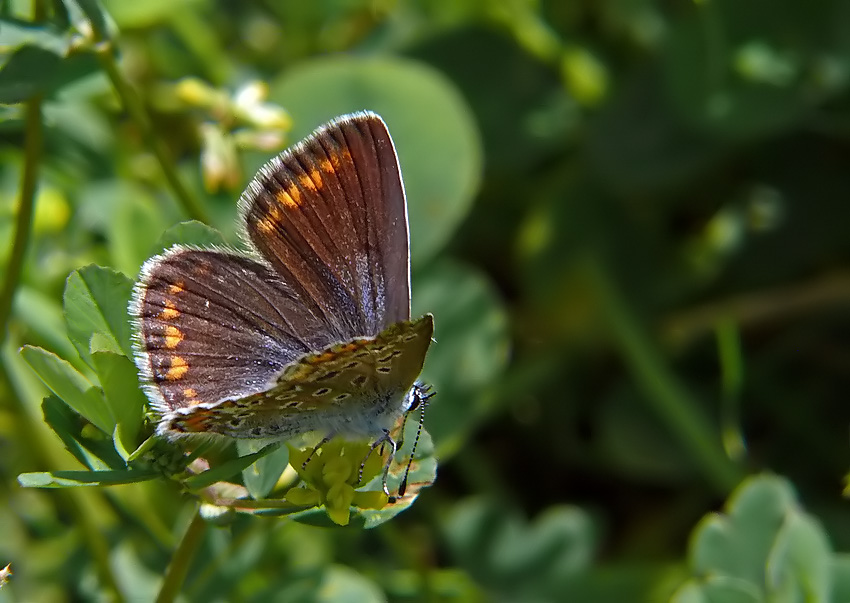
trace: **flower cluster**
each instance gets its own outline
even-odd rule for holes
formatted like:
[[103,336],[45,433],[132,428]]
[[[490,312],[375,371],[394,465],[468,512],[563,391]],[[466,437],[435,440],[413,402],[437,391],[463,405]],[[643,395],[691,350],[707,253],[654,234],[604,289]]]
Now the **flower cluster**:
[[290,463],[302,479],[304,485],[288,490],[285,499],[294,504],[306,506],[324,505],[329,518],[338,525],[348,525],[352,506],[363,509],[382,509],[388,502],[387,496],[381,491],[357,491],[358,487],[370,481],[383,471],[384,457],[376,450],[370,453],[371,445],[367,442],[349,442],[336,438],[323,445],[314,454],[312,448],[302,449],[290,448]]
[[292,123],[291,117],[283,108],[272,102],[268,102],[269,90],[266,83],[258,81],[250,82],[234,92],[214,87],[196,78],[186,78],[174,85],[174,93],[177,99],[188,107],[200,110],[207,118],[199,127],[201,142],[201,169],[205,189],[211,193],[221,189],[236,189],[242,181],[241,168],[238,151],[244,149],[268,151],[279,150],[284,144]]

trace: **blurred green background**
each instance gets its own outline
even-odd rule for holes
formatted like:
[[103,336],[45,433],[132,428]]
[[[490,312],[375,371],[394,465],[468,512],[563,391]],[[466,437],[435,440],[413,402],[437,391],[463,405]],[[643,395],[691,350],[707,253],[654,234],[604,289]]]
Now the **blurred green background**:
[[[41,402],[48,392],[17,352],[23,344],[38,345],[79,366],[61,309],[67,274],[93,262],[135,278],[142,261],[162,248],[162,232],[182,220],[204,220],[235,245],[235,201],[250,176],[268,158],[335,115],[368,108],[384,116],[397,145],[410,205],[414,313],[434,312],[436,333],[423,376],[438,392],[425,420],[440,460],[437,481],[403,514],[373,530],[316,528],[281,519],[246,517],[204,531],[182,590],[185,601],[810,601],[850,601],[850,519],[842,492],[848,461],[850,358],[850,4],[839,0],[540,0],[318,0],[145,0],[13,0],[0,4],[0,276],[0,319],[4,319],[0,411],[0,568],[11,561],[14,574],[0,591],[0,601],[153,600],[195,505],[167,482],[67,490],[23,489],[15,479],[22,472],[81,468],[42,420]],[[34,196],[31,229],[24,209]]]

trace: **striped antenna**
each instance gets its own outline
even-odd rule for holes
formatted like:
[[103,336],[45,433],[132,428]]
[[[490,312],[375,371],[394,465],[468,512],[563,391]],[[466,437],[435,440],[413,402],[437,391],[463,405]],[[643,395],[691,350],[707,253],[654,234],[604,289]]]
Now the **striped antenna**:
[[414,442],[405,471],[404,477],[399,485],[397,497],[391,497],[389,502],[393,504],[397,500],[404,497],[407,487],[409,474],[422,431],[424,422],[425,412],[428,402],[436,393],[431,391],[431,387],[416,383],[416,404],[420,409],[420,417]]

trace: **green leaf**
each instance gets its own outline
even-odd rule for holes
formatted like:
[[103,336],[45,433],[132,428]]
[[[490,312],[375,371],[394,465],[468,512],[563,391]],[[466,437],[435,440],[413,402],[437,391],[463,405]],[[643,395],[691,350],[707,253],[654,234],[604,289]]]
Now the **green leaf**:
[[386,596],[377,584],[349,567],[338,565],[332,565],[324,571],[315,601],[319,603],[380,603],[386,600]]
[[588,515],[578,508],[565,506],[552,507],[530,523],[516,512],[493,500],[474,498],[457,504],[445,523],[443,529],[449,548],[455,557],[480,583],[490,585],[510,599],[522,598],[517,595],[536,600],[530,593],[537,592],[544,601],[543,593],[562,590],[564,586],[590,568],[596,546],[595,533]]
[[832,550],[822,526],[812,518],[792,510],[780,529],[767,563],[767,582],[769,590],[790,590],[795,598],[808,601],[831,601],[832,579],[831,570]]
[[377,112],[386,120],[397,148],[409,204],[412,258],[415,265],[422,265],[443,247],[469,210],[481,178],[482,154],[480,138],[472,115],[458,91],[442,74],[422,63],[394,58],[365,58],[336,55],[296,64],[271,86],[270,99],[286,107],[295,120],[294,138],[302,137],[324,122],[342,114],[367,109]]
[[[800,509],[793,489],[787,481],[776,476],[764,475],[747,479],[730,497],[725,515],[714,514],[707,517],[696,527],[690,550],[691,565],[697,578],[709,576],[713,579],[699,585],[704,593],[710,584],[714,593],[733,585],[740,590],[741,584],[748,585],[743,591],[761,593],[757,600],[800,600],[831,601],[833,556],[827,537],[819,523]],[[740,600],[723,598],[706,600]]]
[[161,439],[159,436],[153,435],[146,439],[134,450],[129,455],[126,459],[128,463],[134,462],[143,457],[143,455],[156,449]]
[[101,470],[107,468],[99,466],[99,459],[91,457],[73,435],[80,432],[80,417],[58,398],[52,395],[45,398],[42,403],[42,410],[45,423],[59,436],[68,451],[83,465],[92,470]]
[[13,49],[27,46],[36,47],[49,51],[58,56],[62,56],[67,51],[68,43],[68,36],[51,29],[14,19],[0,18],[0,50],[7,53]]
[[87,21],[91,26],[96,41],[98,42],[110,39],[108,16],[98,0],[63,0],[64,3],[73,22],[77,23],[82,20]]
[[105,399],[116,424],[117,429],[115,434],[119,450],[132,451],[138,447],[137,438],[142,425],[147,399],[139,386],[136,367],[126,356],[106,351],[92,351],[92,357],[104,394]]
[[87,379],[75,369],[66,361],[47,351],[37,347],[29,346],[24,346],[20,353],[26,361],[48,388],[73,409],[107,434],[111,434],[115,426],[109,411],[99,390]]
[[41,488],[58,488],[88,486],[104,486],[137,483],[154,479],[162,476],[156,472],[134,471],[56,471],[54,472],[43,472],[25,473],[18,476],[18,482],[22,487]]
[[[282,446],[277,450],[272,452],[261,458],[242,471],[243,482],[253,499],[264,499],[273,489],[289,462],[289,447]],[[236,440],[236,448],[240,457],[261,451],[266,445],[262,441],[248,440]]]
[[109,246],[114,265],[125,274],[136,275],[144,261],[151,255],[161,234],[168,224],[163,214],[146,194],[131,195],[114,208],[112,219],[108,226]]
[[691,581],[678,590],[671,598],[671,603],[764,603],[764,598],[753,585],[743,580],[726,576],[710,576],[704,580],[698,581]]
[[245,469],[258,460],[278,449],[282,444],[278,442],[266,445],[256,453],[246,455],[226,462],[218,466],[186,479],[183,483],[190,489],[195,490],[199,490],[219,481],[224,481],[238,474]]
[[142,29],[167,21],[174,16],[175,11],[183,9],[195,3],[197,0],[147,0],[143,2],[128,2],[124,0],[104,0],[103,4],[117,23],[123,28]]
[[24,46],[17,49],[0,69],[0,104],[11,104],[20,103],[47,91],[58,74],[62,58],[54,52],[37,46]]
[[[437,464],[433,442],[429,433],[423,429],[415,453],[408,479],[405,496],[394,503],[386,505],[383,509],[356,509],[351,516],[352,525],[359,525],[362,519],[362,528],[371,529],[388,521],[411,506],[418,497],[422,489],[431,485],[436,478]],[[403,444],[396,453],[388,475],[388,488],[391,494],[397,493],[404,478],[408,460],[415,442],[418,426],[416,419],[418,413],[414,412],[406,423]],[[360,489],[364,491],[376,491],[380,489],[382,477],[379,473],[369,484]]]
[[777,477],[760,476],[745,481],[730,498],[727,504],[728,515],[708,515],[695,530],[695,536],[691,550],[691,557],[694,570],[697,574],[720,573],[744,579],[756,584],[764,583],[765,562],[774,543],[778,529],[794,503],[795,496],[791,487],[785,480]]
[[[35,332],[48,347],[62,357],[71,358],[72,364],[77,354],[76,349],[69,340],[67,329],[62,309],[57,300],[44,294],[37,290],[26,286],[19,286],[16,292],[13,306],[15,317]],[[75,365],[79,368],[86,366],[77,359]]]
[[69,337],[80,355],[90,366],[94,367],[91,355],[91,339],[96,332],[108,339],[129,358],[133,358],[130,324],[127,309],[133,286],[132,281],[122,274],[110,269],[93,265],[89,265],[70,274],[67,280],[64,295],[65,318]]
[[[316,527],[329,528],[340,527],[332,521],[328,515],[324,507],[314,507],[304,510],[264,510],[254,513],[255,515],[285,517],[304,525]],[[362,529],[365,524],[365,520],[353,507],[349,523],[346,527]]]
[[105,437],[101,438],[85,437],[83,430],[85,424],[84,420],[64,403],[55,396],[49,396],[42,402],[42,410],[45,422],[49,425],[60,438],[70,453],[82,464],[92,471],[112,470],[126,470],[126,464],[116,452],[110,440]]
[[201,247],[216,246],[225,246],[226,242],[222,234],[216,229],[197,221],[186,221],[177,224],[167,229],[159,239],[154,248],[155,253],[168,249],[176,244],[188,245]]
[[433,385],[436,392],[426,414],[426,425],[441,449],[441,456],[461,445],[470,429],[487,413],[488,394],[482,392],[506,366],[510,349],[510,340],[507,313],[497,292],[485,275],[464,264],[444,261],[434,264],[426,272],[414,274],[413,289],[413,316],[431,312],[435,315],[435,340],[429,351],[422,377],[425,382]]
[[850,555],[843,553],[835,556],[831,565],[833,591],[833,600],[838,601],[850,601]]

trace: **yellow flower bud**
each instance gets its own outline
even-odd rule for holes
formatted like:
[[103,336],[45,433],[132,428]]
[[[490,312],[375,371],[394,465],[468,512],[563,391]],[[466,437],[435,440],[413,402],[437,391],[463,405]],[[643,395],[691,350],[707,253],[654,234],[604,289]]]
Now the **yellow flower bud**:
[[312,488],[292,488],[285,494],[285,499],[290,503],[301,506],[315,506],[320,504],[320,493],[316,490]]

